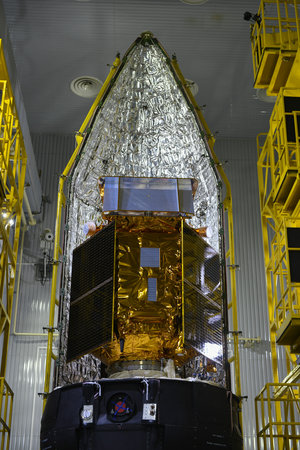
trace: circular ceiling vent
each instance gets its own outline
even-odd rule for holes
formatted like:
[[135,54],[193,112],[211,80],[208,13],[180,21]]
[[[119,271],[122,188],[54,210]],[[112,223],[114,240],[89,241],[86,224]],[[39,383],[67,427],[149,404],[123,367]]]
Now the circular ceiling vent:
[[102,81],[94,77],[88,76],[81,76],[76,78],[70,83],[70,87],[72,91],[73,92],[77,95],[82,97],[89,98],[96,97],[100,90],[103,84]]

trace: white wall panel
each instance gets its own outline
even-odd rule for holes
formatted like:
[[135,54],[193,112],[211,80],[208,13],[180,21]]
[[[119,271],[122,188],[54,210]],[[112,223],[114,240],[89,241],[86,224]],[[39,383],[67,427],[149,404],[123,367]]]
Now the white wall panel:
[[[42,256],[42,251],[40,247],[40,235],[46,227],[54,231],[55,224],[57,191],[59,177],[68,161],[74,149],[75,141],[73,136],[33,135],[33,141],[37,162],[37,166],[40,171],[44,199],[42,212],[36,216],[38,225],[30,228],[25,235],[24,249],[19,296],[19,301],[16,319],[16,334],[13,333],[13,323],[11,330],[8,365],[6,377],[15,394],[14,401],[12,433],[10,449],[15,450],[39,450],[39,432],[42,409],[42,398],[38,396],[38,392],[43,392],[47,334],[43,336],[37,336],[33,333],[43,333],[43,327],[48,325],[50,294],[50,279],[43,284],[35,279],[36,264]],[[17,333],[28,333],[28,335],[21,335]]]
[[[257,160],[256,144],[255,139],[221,139],[216,142],[215,151],[220,161],[228,161],[224,168],[232,188],[235,247],[236,264],[240,265],[240,270],[236,271],[237,286],[238,318],[239,329],[242,333],[241,338],[261,338],[261,343],[256,343],[249,349],[240,344],[241,385],[242,395],[249,396],[243,403],[244,450],[256,450],[255,432],[256,434],[254,399],[266,383],[272,381],[272,374],[270,344],[263,253],[260,213],[256,164]],[[285,368],[280,363],[280,369],[283,374]]]

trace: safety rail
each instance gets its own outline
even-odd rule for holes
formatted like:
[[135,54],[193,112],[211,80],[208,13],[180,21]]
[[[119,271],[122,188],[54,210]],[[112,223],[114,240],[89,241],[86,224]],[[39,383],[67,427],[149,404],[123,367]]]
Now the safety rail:
[[276,95],[281,87],[285,86],[294,62],[300,40],[300,24],[298,10],[299,0],[262,0],[258,12],[255,17],[255,21],[251,28],[251,37],[252,53],[255,87],[258,88],[268,88],[268,95]]
[[14,393],[13,392],[3,377],[1,377],[0,380],[0,424],[1,440],[1,444],[0,449],[2,450],[6,449],[7,450],[9,449],[12,414]]
[[258,174],[259,190],[261,211],[268,211],[268,206],[272,200],[270,196],[272,188],[272,166],[271,162],[272,148],[270,142],[270,134],[262,133],[257,136],[258,164],[257,162]]
[[297,450],[300,442],[300,383],[267,383],[255,399],[256,422],[257,434],[257,442],[258,450],[263,449],[275,450],[276,449]]

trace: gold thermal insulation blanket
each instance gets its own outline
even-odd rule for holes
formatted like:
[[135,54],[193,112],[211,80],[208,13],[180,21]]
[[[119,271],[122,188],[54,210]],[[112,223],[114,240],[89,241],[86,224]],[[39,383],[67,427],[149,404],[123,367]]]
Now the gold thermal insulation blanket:
[[[97,355],[110,363],[121,358],[133,360],[148,359],[156,360],[162,358],[175,358],[182,350],[182,276],[181,253],[181,219],[175,218],[160,218],[130,217],[116,218],[117,264],[115,310],[115,327],[116,339],[106,346],[98,351]],[[141,264],[141,248],[159,249],[159,263],[157,267],[150,267],[145,264]],[[149,300],[148,283],[149,278],[156,280],[156,295],[154,300]],[[120,352],[120,339],[124,339],[124,351]]]
[[[220,286],[220,270],[218,254],[191,228],[182,223],[182,218],[167,217],[115,216],[116,236],[114,318],[114,337],[112,341],[100,347],[93,353],[108,365],[119,360],[158,360],[162,358],[172,358],[177,365],[181,365],[208,348],[218,349],[218,355],[214,358],[217,363],[222,361],[222,302]],[[144,249],[156,250],[153,264],[153,255],[145,262],[141,255]],[[155,287],[149,299],[149,280],[155,279]],[[120,350],[124,342],[123,352]]]

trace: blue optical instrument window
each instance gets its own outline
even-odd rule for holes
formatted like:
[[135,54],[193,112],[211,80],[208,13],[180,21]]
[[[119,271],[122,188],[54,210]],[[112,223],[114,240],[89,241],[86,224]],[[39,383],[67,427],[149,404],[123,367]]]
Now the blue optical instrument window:
[[148,288],[147,292],[148,296],[147,296],[148,301],[157,301],[157,279],[155,278],[148,278]]
[[142,247],[140,250],[140,266],[143,267],[160,267],[160,249],[158,248],[150,248]]

